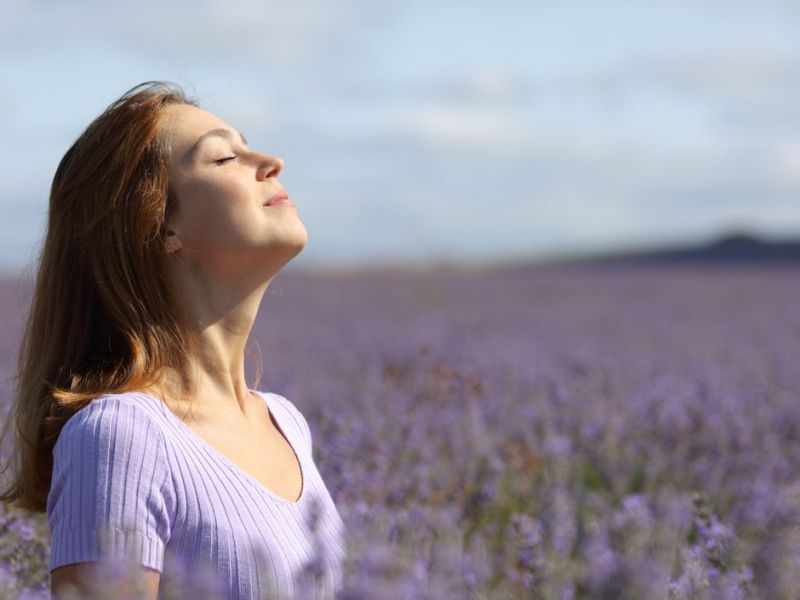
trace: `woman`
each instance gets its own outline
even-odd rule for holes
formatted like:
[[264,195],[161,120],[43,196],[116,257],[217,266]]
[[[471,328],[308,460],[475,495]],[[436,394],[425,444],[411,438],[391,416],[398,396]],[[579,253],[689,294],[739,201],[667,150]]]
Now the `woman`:
[[263,295],[279,270],[305,247],[308,233],[278,180],[284,161],[249,149],[245,138],[170,83],[148,82],[133,87],[95,119],[66,153],[56,171],[52,185],[46,238],[39,261],[32,308],[22,342],[12,418],[18,428],[17,475],[0,498],[27,510],[47,511],[51,532],[51,589],[56,596],[72,584],[85,591],[90,573],[102,557],[135,559],[153,599],[163,587],[165,559],[176,558],[189,574],[213,567],[225,598],[294,597],[305,573],[312,572],[316,597],[331,597],[340,588],[345,547],[343,523],[314,463],[309,425],[294,404],[279,394],[249,388],[244,376],[244,349]]

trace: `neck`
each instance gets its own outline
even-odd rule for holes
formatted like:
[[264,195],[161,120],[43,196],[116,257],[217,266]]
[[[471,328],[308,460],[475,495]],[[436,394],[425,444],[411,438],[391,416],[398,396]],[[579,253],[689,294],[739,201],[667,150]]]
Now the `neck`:
[[207,273],[184,270],[171,272],[172,296],[179,305],[194,341],[187,372],[181,373],[166,367],[161,374],[161,385],[157,387],[163,400],[176,407],[191,404],[192,408],[206,412],[235,411],[245,415],[253,400],[245,376],[245,347],[263,296],[274,276],[257,284],[249,284],[243,276],[222,281],[220,277],[209,277]]

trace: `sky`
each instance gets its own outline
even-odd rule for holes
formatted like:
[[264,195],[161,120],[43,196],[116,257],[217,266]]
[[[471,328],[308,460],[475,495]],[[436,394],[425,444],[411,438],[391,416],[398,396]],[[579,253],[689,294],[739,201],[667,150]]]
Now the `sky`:
[[746,228],[767,238],[789,237],[800,230],[800,4],[786,0],[721,0],[522,2],[344,0],[112,2],[95,0],[0,1],[0,135],[3,141],[0,205],[0,270],[18,272],[34,263],[45,231],[50,184],[60,158],[93,118],[125,91],[146,80],[165,80],[179,84],[205,108],[245,134],[250,147],[285,159],[281,180],[310,236],[305,250],[292,261],[293,268],[387,264],[485,264],[678,243],[702,243],[728,230]]

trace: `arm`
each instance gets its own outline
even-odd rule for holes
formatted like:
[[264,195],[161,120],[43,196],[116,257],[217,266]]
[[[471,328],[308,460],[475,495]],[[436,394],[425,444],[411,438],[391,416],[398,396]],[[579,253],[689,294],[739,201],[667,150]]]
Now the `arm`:
[[[90,597],[92,590],[93,563],[88,562],[65,565],[54,569],[51,573],[50,588],[52,600],[65,600]],[[142,600],[157,600],[160,580],[160,572],[142,567],[139,580],[143,587],[143,594],[138,597]]]
[[108,398],[93,402],[73,415],[64,427],[54,448],[53,476],[47,503],[48,519],[52,536],[49,568],[52,574],[51,591],[67,595],[66,588],[72,585],[82,591],[95,582],[89,577],[97,562],[107,558],[127,560],[128,572],[142,574],[149,592],[158,589],[165,548],[171,534],[171,517],[175,509],[175,500],[162,431],[142,406],[136,406],[134,399]]

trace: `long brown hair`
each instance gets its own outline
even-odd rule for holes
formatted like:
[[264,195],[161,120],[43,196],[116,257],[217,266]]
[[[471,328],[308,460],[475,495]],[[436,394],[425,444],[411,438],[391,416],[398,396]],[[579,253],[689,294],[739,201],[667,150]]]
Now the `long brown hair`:
[[164,107],[173,104],[198,105],[178,85],[154,80],[132,87],[93,121],[65,153],[56,170],[50,192],[46,235],[38,260],[31,307],[20,344],[13,401],[0,439],[5,439],[14,424],[16,431],[14,450],[3,471],[15,462],[16,475],[0,493],[0,499],[11,506],[44,513],[52,474],[52,449],[65,422],[99,395],[159,386],[162,368],[173,367],[191,389],[187,376],[190,355],[197,342],[166,285],[163,247],[167,234],[165,222],[178,206],[169,186],[170,145],[161,117]]

